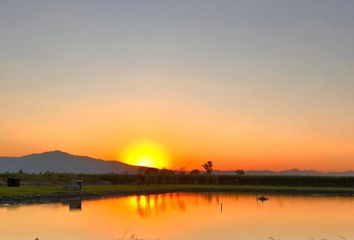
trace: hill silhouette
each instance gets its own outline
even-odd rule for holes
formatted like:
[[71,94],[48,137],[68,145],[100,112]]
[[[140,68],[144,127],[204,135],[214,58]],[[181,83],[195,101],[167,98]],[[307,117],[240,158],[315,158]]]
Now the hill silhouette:
[[[61,151],[55,150],[56,151],[43,152],[43,153],[27,155],[20,157],[0,157],[0,172],[17,172],[20,170],[30,173],[38,173],[47,171],[61,173],[83,173],[94,174],[115,173],[120,174],[124,173],[135,174],[139,173],[142,167],[126,164],[119,161],[113,160],[110,161],[106,160],[91,158],[93,157],[75,155]],[[245,171],[245,175],[262,176],[273,176],[277,175],[294,176],[354,176],[354,171],[332,172],[322,172],[311,170],[302,170],[295,168],[293,169],[280,171],[262,170],[253,170]],[[236,175],[235,171],[219,171],[217,170],[212,173],[218,175]]]
[[[354,171],[352,170],[345,171],[339,172],[323,172],[312,170],[302,170],[295,168],[294,169],[278,171],[266,170],[253,170],[245,171],[246,176],[247,175],[256,176],[354,176]],[[221,175],[234,175],[236,171],[215,171],[214,174]]]
[[107,161],[86,156],[79,156],[56,150],[37,154],[26,155],[21,157],[0,157],[0,172],[16,172],[20,170],[30,173],[46,172],[46,171],[62,173],[66,172],[69,173],[88,173],[92,174],[113,173],[128,173],[133,174],[137,173],[140,167],[130,165],[117,161]]

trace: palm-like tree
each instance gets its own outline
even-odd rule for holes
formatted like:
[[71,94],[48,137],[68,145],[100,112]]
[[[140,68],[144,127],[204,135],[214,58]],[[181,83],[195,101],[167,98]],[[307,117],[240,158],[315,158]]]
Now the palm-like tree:
[[205,170],[207,174],[211,174],[213,170],[213,165],[212,161],[207,161],[207,162],[202,165],[202,166]]

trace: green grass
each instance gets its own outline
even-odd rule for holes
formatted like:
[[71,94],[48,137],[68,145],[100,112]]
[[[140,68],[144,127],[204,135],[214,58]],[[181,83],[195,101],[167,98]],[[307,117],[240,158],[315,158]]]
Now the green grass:
[[[268,193],[291,194],[336,194],[341,195],[343,194],[354,195],[354,188],[323,187],[300,187],[268,186],[257,186],[249,185],[251,186],[219,185],[87,185],[83,187],[82,192],[86,193],[103,194],[111,193],[116,194],[140,194],[166,192],[186,191],[195,192],[210,192],[208,191],[217,192],[217,191],[224,192],[247,193],[261,193],[259,192]],[[29,195],[38,195],[67,193],[62,186],[23,186],[16,188],[10,188],[3,186],[0,189],[0,197],[19,197]],[[80,196],[80,192],[74,192],[76,193]]]
[[4,197],[5,196],[9,197],[14,196],[28,195],[45,194],[55,193],[64,192],[64,190],[62,186],[29,186],[13,187],[9,187],[1,186],[0,189],[0,197]]
[[246,175],[242,176],[234,175],[222,175],[192,174],[142,174],[138,175],[116,174],[81,174],[59,173],[51,173],[46,173],[39,174],[19,173],[4,173],[0,174],[0,185],[6,185],[8,177],[18,177],[23,185],[47,185],[51,186],[56,185],[64,185],[69,183],[74,179],[78,179],[83,180],[85,184],[90,185],[98,184],[125,185],[158,185],[226,185],[247,186],[251,185],[255,186],[262,185],[272,186],[315,187],[327,187],[350,188],[354,187],[354,176],[350,177],[320,176],[252,176]]

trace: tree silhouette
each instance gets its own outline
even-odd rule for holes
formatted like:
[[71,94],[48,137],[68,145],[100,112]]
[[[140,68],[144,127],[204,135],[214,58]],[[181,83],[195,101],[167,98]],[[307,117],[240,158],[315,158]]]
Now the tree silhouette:
[[207,162],[202,165],[202,166],[205,170],[207,174],[211,174],[213,170],[213,165],[212,161],[207,161]]
[[237,169],[235,173],[238,175],[245,175],[245,171],[241,169],[238,169],[238,171]]
[[195,170],[190,171],[190,174],[198,174],[201,172],[197,169],[193,169]]
[[160,172],[159,169],[150,167],[146,167],[144,173],[145,174],[149,175],[152,174],[158,174]]

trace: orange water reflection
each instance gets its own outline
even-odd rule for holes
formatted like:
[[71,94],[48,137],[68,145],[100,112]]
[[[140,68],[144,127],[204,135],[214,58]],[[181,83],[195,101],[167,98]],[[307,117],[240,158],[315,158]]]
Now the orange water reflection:
[[[171,193],[167,194],[143,195],[134,196],[129,198],[132,208],[136,208],[137,212],[141,217],[146,218],[152,215],[156,215],[157,216],[164,213],[168,208],[177,209],[182,212],[186,211],[187,206],[187,202],[191,205],[197,206],[198,202],[202,201],[202,204],[207,204],[212,205],[216,208],[221,210],[220,194],[214,193],[200,193],[190,194]],[[235,200],[239,197],[236,195],[230,195],[229,197],[234,198]]]
[[[241,239],[264,240],[272,238],[284,240],[289,239],[299,240],[318,239],[354,239],[354,198],[332,197],[309,197],[271,196],[269,201],[262,203],[256,201],[256,195],[210,194],[159,194],[157,195],[145,195],[86,201],[61,204],[46,204],[10,207],[0,207],[0,239],[14,240],[31,239],[39,238],[39,240],[45,239],[58,240],[66,239],[71,240],[83,239],[88,240],[115,240],[127,238],[134,234],[136,238],[147,240],[156,239],[166,240],[227,239]],[[81,211],[68,211],[74,209],[81,207]],[[221,203],[224,209],[221,213]]]
[[179,209],[181,211],[186,211],[186,203],[184,199],[178,194],[157,194],[155,195],[144,195],[131,197],[132,207],[136,208],[139,215],[144,218],[148,217],[154,214],[157,216],[165,212],[169,208]]

